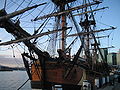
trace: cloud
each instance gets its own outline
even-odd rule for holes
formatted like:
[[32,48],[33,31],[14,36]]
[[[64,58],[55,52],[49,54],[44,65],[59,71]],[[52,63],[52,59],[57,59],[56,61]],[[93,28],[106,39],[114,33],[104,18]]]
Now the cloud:
[[13,58],[9,56],[5,55],[0,55],[0,65],[3,65],[11,67],[23,67],[23,65],[24,67],[23,62],[21,58]]

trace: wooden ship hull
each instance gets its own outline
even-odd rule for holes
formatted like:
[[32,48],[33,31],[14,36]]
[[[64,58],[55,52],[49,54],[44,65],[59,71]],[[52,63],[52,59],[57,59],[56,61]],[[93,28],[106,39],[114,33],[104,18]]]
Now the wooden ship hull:
[[[28,40],[23,41],[23,43],[31,50],[32,50],[38,55],[39,59],[45,59],[43,60],[37,60],[33,57],[28,55],[27,53],[23,53],[22,56],[25,67],[29,77],[31,81],[31,84],[32,88],[44,88],[48,87],[50,88],[54,85],[56,84],[73,86],[78,84],[82,77],[83,73],[82,68],[74,64],[76,63],[72,61],[75,61],[77,61],[80,51],[79,49],[79,53],[77,53],[75,57],[78,57],[72,60],[71,62],[69,58],[69,60],[65,60],[63,56],[58,57],[55,61],[55,58],[52,58],[46,55],[45,53],[40,50],[33,44]],[[14,35],[17,39],[20,38],[27,37],[31,35],[29,34],[21,28],[18,24],[14,23],[9,19],[4,20],[1,23],[0,27],[5,28],[7,32],[8,32]],[[0,12],[2,16],[7,14],[5,10],[1,10]],[[29,64],[27,60],[26,61],[26,57],[32,60],[32,64]],[[69,74],[66,73],[70,72],[69,73]],[[62,58],[64,59],[60,59],[61,58]],[[48,59],[50,58],[50,60]]]
[[[72,66],[68,63],[62,64],[58,64],[57,62],[53,61],[46,61],[45,64],[45,68],[44,72],[45,74],[43,77],[43,71],[40,66],[39,66],[36,68],[34,64],[32,64],[31,69],[32,80],[31,81],[31,87],[34,88],[42,88],[43,86],[50,87],[54,85],[58,85],[56,84],[63,85],[77,85],[81,79],[83,75],[83,71],[80,67],[76,66],[73,67],[75,68],[73,68],[68,76],[69,77],[65,77],[65,75],[67,72],[68,67]],[[37,64],[39,65],[41,64]]]

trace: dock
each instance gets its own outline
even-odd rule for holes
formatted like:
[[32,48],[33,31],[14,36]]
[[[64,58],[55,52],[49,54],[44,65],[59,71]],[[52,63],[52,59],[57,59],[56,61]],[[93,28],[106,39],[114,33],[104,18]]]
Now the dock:
[[113,84],[115,85],[108,85],[97,90],[120,90],[120,83],[118,83],[117,81]]

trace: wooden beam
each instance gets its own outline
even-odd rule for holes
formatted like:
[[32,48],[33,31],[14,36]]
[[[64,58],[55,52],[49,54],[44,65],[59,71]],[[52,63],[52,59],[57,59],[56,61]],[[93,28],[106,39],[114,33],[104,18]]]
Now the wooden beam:
[[95,5],[100,3],[102,2],[91,2],[93,3],[89,3],[82,5],[72,8],[71,8],[68,10],[66,10],[61,12],[57,12],[46,15],[42,16],[39,17],[34,19],[33,21],[37,21],[38,20],[47,18],[55,16],[58,16],[63,14],[68,13],[72,11],[80,9],[85,8],[89,6]]
[[108,8],[109,7],[104,7],[102,8],[97,9],[89,11],[88,11],[81,13],[73,15],[74,16],[82,15],[85,14],[89,13],[100,10]]
[[84,35],[95,33],[104,31],[116,29],[115,27],[113,27],[106,29],[102,29],[94,31],[88,32],[82,32],[75,34],[68,35],[67,37],[75,36]]
[[[114,48],[116,47],[112,46],[111,47],[107,47],[101,48],[99,49],[105,49],[108,48],[106,49]],[[91,50],[95,50],[93,49],[88,49]],[[96,49],[98,49],[97,47]]]
[[[8,41],[6,42],[0,43],[0,46],[5,45],[7,45],[20,42],[33,39],[35,38],[44,36],[50,34],[55,33],[63,30],[61,29],[57,30],[55,30],[47,32],[42,33],[28,37],[23,38],[21,39]],[[66,27],[66,30],[70,28],[72,27],[68,27],[67,29]]]
[[[8,14],[4,16],[2,16],[0,17],[0,21],[5,20],[3,19],[8,19],[14,17],[27,11],[37,7],[43,5],[47,3],[43,3],[41,4],[36,5],[29,7],[25,8],[21,10]],[[0,10],[1,13],[3,11],[1,10]],[[4,10],[4,12],[5,12],[5,11]]]
[[107,49],[112,48],[116,48],[113,46],[109,47],[107,47],[101,48],[99,49],[104,49],[109,48]]
[[[109,36],[110,35],[106,36],[99,36],[94,38],[104,38]],[[94,39],[92,37],[88,39]]]

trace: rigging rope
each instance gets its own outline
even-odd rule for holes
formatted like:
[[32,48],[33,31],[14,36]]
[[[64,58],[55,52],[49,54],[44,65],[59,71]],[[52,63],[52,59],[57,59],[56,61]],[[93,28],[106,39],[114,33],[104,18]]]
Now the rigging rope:
[[23,0],[18,6],[15,11],[17,11],[22,4],[23,4],[25,0]]
[[[11,4],[11,2],[8,2],[8,3],[6,2],[6,7],[5,8],[8,10],[7,8],[11,7],[11,6],[9,6]],[[12,5],[12,6],[14,6]]]
[[[36,35],[39,32],[39,34],[42,32],[46,25],[47,25],[47,23],[50,21],[51,18],[48,18],[42,23],[36,31],[35,30],[33,35]],[[39,37],[35,38],[35,40],[32,42],[35,43],[38,38]],[[53,13],[56,10],[54,9],[52,12]],[[42,28],[42,30],[40,32],[39,31]],[[37,18],[38,16],[35,19]],[[44,27],[43,26],[44,26]],[[43,27],[43,28],[42,27]]]
[[[41,72],[40,74],[38,73],[39,69],[38,64],[34,62],[34,59],[30,64],[34,63],[33,64],[37,67],[35,67],[36,69],[31,75],[35,74],[36,71],[38,76],[40,79]],[[20,87],[19,86],[17,90],[20,90],[30,79],[29,77]],[[34,58],[35,57],[32,53],[31,51],[30,53],[33,57]],[[43,78],[42,75],[41,78]]]
[[[15,1],[11,0],[11,2],[12,2],[18,6],[20,7],[21,6],[23,8],[21,5],[23,5],[22,4],[22,2],[20,6],[20,4],[16,3]],[[18,20],[22,17],[23,14],[22,13]],[[30,2],[29,3],[27,7],[31,4],[30,3],[33,1],[31,0],[31,2]],[[31,13],[28,12],[30,15],[34,17]],[[25,1],[26,0],[24,0],[24,1]],[[12,6],[13,6],[13,5],[12,4]],[[18,18],[18,17],[17,16],[17,18]]]
[[[25,16],[23,18],[29,15],[30,13],[30,15],[34,17],[31,13],[36,9],[34,9],[30,12],[28,12],[29,14]],[[28,3],[27,7],[30,5],[33,0],[32,0]],[[18,20],[22,18],[23,14],[22,13]],[[24,0],[24,1],[25,1],[26,0]]]
[[4,5],[4,10],[6,8],[7,0],[5,0]]
[[46,5],[39,13],[36,17],[37,19],[38,17],[44,10],[49,4],[46,4]]
[[30,79],[28,79],[16,90],[20,90]]

